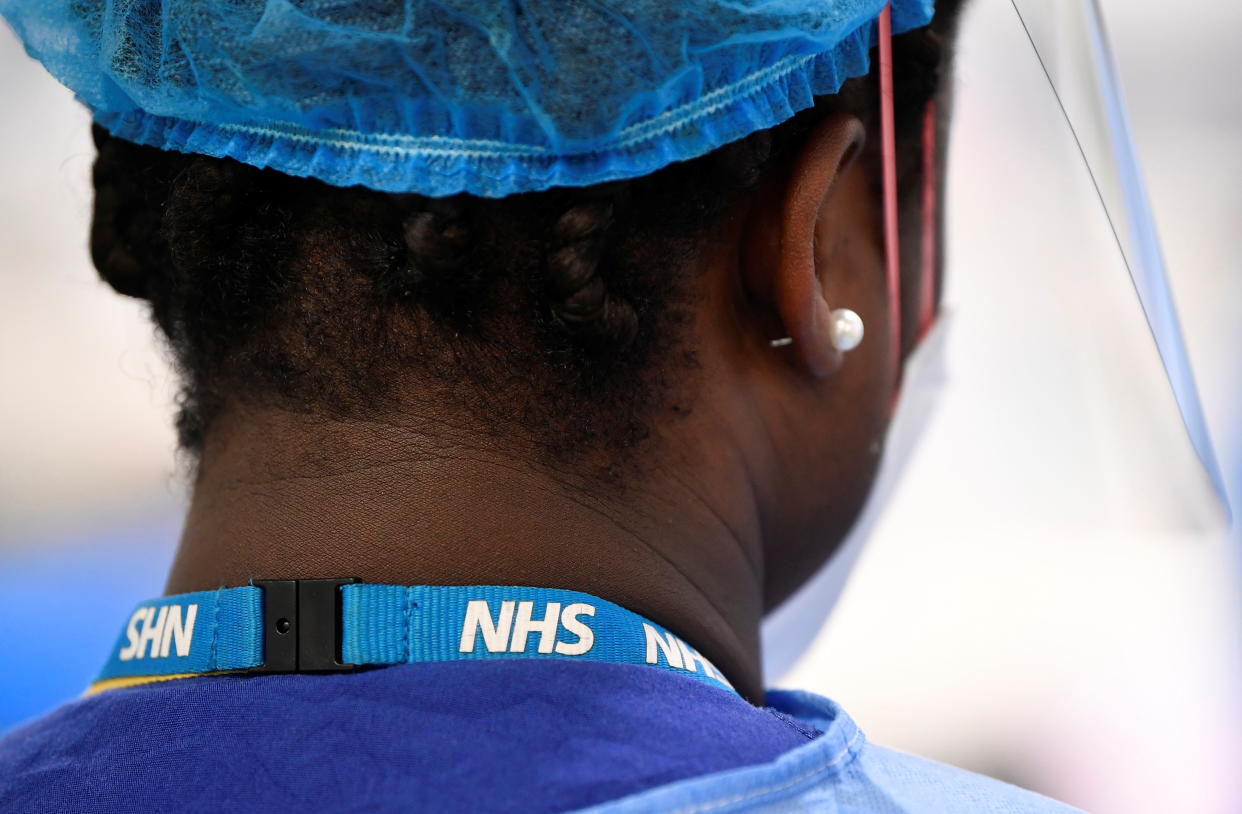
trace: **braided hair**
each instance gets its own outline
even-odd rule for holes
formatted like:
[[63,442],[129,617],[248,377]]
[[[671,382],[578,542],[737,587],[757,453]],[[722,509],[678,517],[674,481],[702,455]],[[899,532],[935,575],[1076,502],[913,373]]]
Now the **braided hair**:
[[[217,158],[166,152],[116,139],[96,125],[95,204],[90,248],[100,274],[117,292],[149,301],[154,320],[168,341],[183,382],[178,427],[182,446],[197,452],[213,420],[230,399],[316,414],[363,417],[404,409],[402,382],[419,373],[427,402],[465,410],[498,433],[526,437],[555,457],[576,454],[585,447],[624,450],[643,438],[661,408],[670,408],[670,382],[694,371],[694,349],[686,345],[687,285],[700,246],[724,210],[757,184],[768,168],[790,153],[824,114],[846,109],[874,123],[875,75],[849,81],[841,91],[779,126],[645,177],[581,189],[557,189],[493,200],[463,195],[443,200],[331,186]],[[904,145],[916,136],[924,107],[937,91],[960,2],[943,2],[933,26],[895,39],[898,136]],[[918,150],[901,149],[904,206],[917,206]]]

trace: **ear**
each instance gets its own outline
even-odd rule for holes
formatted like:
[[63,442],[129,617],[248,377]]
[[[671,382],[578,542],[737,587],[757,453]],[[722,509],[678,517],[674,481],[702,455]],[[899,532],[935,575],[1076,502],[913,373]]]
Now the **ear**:
[[830,330],[831,306],[816,263],[815,236],[822,209],[833,193],[839,178],[861,151],[866,133],[858,117],[838,113],[818,123],[794,156],[786,174],[761,191],[748,223],[742,257],[743,275],[749,294],[767,305],[781,321],[784,333],[794,341],[790,350],[805,371],[818,378],[830,375],[840,367],[842,356],[832,344]]

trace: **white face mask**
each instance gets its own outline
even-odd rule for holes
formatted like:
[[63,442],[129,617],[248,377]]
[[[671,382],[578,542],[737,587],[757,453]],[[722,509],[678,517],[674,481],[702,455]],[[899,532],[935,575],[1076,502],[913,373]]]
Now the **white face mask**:
[[942,313],[933,327],[906,363],[901,395],[888,431],[885,451],[875,483],[866,504],[851,530],[832,557],[789,599],[765,618],[762,628],[762,654],[765,679],[771,684],[787,672],[815,638],[835,606],[859,556],[878,519],[889,503],[896,486],[929,422],[933,407],[945,381],[944,362],[948,328],[947,314]]

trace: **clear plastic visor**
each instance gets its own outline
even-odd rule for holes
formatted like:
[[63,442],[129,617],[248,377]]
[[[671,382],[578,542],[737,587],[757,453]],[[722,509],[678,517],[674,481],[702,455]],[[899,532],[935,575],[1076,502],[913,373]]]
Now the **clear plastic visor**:
[[768,678],[779,679],[823,624],[868,537],[917,538],[919,547],[967,537],[1003,546],[1017,537],[1080,545],[1140,535],[1216,533],[1229,522],[1229,509],[1176,316],[1155,229],[1132,144],[1099,10],[1093,0],[1013,0],[969,5],[956,46],[955,89],[946,172],[944,290],[938,323],[911,359],[876,488],[859,524],[827,567],[767,619],[763,633]]
[[947,381],[925,454],[965,456],[958,498],[941,509],[968,510],[977,522],[1051,533],[1092,528],[1200,530],[1219,526],[1228,514],[1221,479],[1172,301],[1158,239],[1133,147],[1099,9],[1093,0],[1017,0],[974,7],[962,40],[949,166],[945,307],[949,318],[945,365]]

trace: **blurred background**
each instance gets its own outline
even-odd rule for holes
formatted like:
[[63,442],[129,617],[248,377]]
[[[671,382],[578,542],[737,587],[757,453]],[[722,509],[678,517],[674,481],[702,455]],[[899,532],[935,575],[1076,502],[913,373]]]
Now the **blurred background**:
[[[1092,186],[1013,11],[1003,0],[975,0],[959,42],[958,99],[950,169],[947,310],[940,391],[840,604],[808,653],[776,683],[813,689],[840,700],[874,741],[1001,777],[1096,812],[1234,812],[1242,810],[1242,683],[1239,540],[1214,509],[1202,472],[1190,454],[1141,311]],[[0,26],[0,99],[8,113],[0,131],[0,569],[0,732],[79,694],[94,675],[134,602],[159,593],[178,534],[187,486],[171,428],[176,382],[140,304],[114,295],[96,280],[86,248],[92,156],[88,117]],[[1102,0],[1182,324],[1227,491],[1242,506],[1242,104],[1235,79],[1242,71],[1242,5],[1194,0],[1171,6],[1151,0]]]

